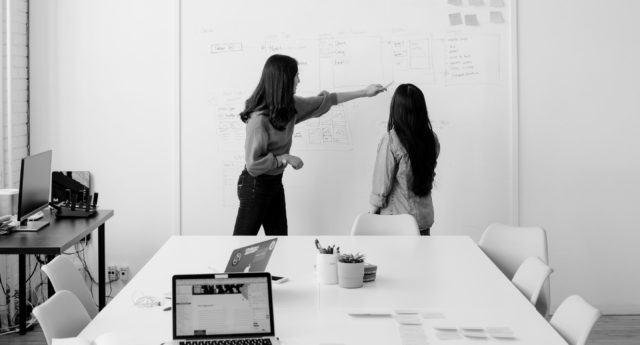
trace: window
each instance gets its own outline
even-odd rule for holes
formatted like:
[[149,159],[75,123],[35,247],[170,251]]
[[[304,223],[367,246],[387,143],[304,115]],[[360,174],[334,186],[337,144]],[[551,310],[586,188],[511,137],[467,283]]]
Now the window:
[[0,75],[2,79],[0,98],[2,105],[2,113],[1,120],[2,126],[0,146],[2,154],[0,169],[0,188],[17,188],[19,182],[20,160],[29,153],[29,90],[28,86],[29,78],[28,69],[29,65],[28,32],[28,0],[3,0],[0,11],[2,18],[2,50]]

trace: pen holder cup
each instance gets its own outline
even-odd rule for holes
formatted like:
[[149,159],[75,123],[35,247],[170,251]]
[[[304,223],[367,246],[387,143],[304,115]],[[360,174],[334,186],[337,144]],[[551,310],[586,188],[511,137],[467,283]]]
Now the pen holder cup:
[[338,253],[331,254],[327,254],[317,253],[316,260],[316,272],[318,283],[323,284],[337,284],[338,282],[337,264],[338,260]]

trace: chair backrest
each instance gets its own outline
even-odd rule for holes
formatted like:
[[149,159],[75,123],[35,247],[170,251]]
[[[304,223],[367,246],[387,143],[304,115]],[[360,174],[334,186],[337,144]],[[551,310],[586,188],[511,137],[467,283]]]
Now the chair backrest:
[[[528,257],[539,257],[544,263],[549,264],[548,257],[547,237],[544,229],[540,227],[520,227],[501,224],[490,224],[484,232],[478,244],[483,251],[509,279],[512,279],[520,264]],[[548,279],[544,284],[536,305],[537,310],[546,317],[550,310],[550,283]]]
[[584,345],[594,324],[601,315],[600,311],[595,308],[578,295],[573,295],[566,298],[557,309],[550,320],[550,323],[559,334],[571,345]]
[[65,290],[59,290],[49,299],[40,305],[33,309],[33,313],[38,321],[43,331],[47,344],[51,345],[54,338],[65,338],[76,337],[89,323],[91,319],[82,304],[74,294]]
[[417,222],[413,216],[408,214],[394,215],[382,215],[367,213],[363,213],[357,216],[352,226],[351,233],[352,236],[365,235],[410,235],[419,236],[420,233]]
[[89,289],[85,283],[82,276],[77,270],[71,261],[62,255],[59,255],[46,265],[42,266],[42,270],[48,277],[56,291],[65,290],[72,292],[81,302],[84,307],[91,318],[94,318],[98,314],[98,309]]
[[541,290],[545,282],[553,270],[538,257],[529,257],[522,263],[514,275],[512,279],[513,284],[529,299],[531,303],[535,305]]

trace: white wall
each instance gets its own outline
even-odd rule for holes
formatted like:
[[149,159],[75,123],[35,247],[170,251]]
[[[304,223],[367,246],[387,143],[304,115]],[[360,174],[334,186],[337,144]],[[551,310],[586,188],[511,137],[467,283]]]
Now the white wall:
[[[633,1],[521,0],[519,4],[520,124],[520,212],[522,225],[543,225],[549,232],[551,262],[556,270],[552,277],[552,296],[554,306],[570,293],[580,293],[597,306],[609,312],[640,312],[640,261],[636,249],[640,241],[633,212],[639,206],[640,184],[632,178],[640,175],[638,162],[640,143],[632,136],[640,127],[638,87],[634,84],[639,78],[640,50],[635,33],[640,32],[640,24],[633,19],[640,9],[640,4]],[[177,210],[176,105],[176,2],[171,0],[61,1],[31,0],[31,90],[32,150],[36,152],[51,147],[54,151],[54,169],[92,170],[102,207],[115,209],[116,215],[107,225],[107,263],[128,263],[135,273],[176,229]]]
[[90,170],[101,207],[115,210],[115,216],[106,223],[106,238],[107,264],[128,265],[135,274],[173,232],[177,206],[175,112],[177,101],[176,94],[175,15],[173,2],[152,0],[66,1],[32,0],[31,5],[31,81],[32,153],[53,148],[53,170]]
[[520,205],[521,223],[525,225],[540,224],[548,230],[550,249],[550,262],[555,270],[552,276],[552,299],[555,306],[570,294],[578,293],[607,312],[640,312],[640,223],[637,216],[640,205],[640,135],[640,93],[638,85],[640,78],[640,22],[636,19],[640,9],[640,2],[632,0],[600,1],[584,1],[520,0],[519,13],[520,114]]

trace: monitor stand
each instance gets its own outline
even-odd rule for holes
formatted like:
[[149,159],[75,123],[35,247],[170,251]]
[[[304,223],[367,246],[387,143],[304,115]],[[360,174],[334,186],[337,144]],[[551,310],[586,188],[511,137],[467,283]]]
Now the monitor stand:
[[49,225],[50,221],[48,220],[44,220],[40,221],[30,221],[22,222],[14,229],[11,231],[18,232],[34,232],[38,231],[48,225]]

